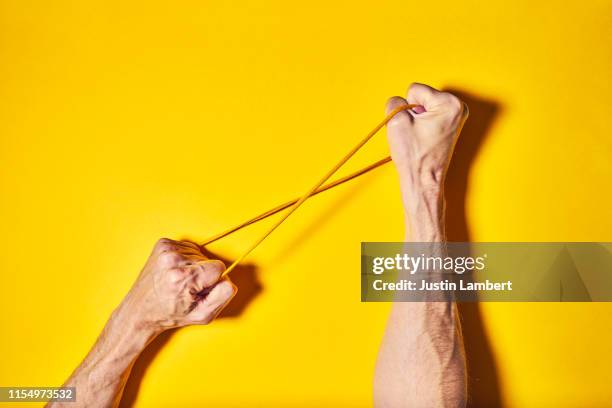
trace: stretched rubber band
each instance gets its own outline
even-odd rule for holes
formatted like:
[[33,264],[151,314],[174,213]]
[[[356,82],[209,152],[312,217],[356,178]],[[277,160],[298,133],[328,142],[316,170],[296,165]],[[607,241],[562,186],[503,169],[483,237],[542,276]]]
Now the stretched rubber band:
[[[204,246],[212,243],[241,229],[267,218],[287,208],[296,203],[300,199],[298,197],[262,213],[217,235],[210,237],[200,244]],[[391,157],[387,157],[374,163],[344,177],[324,185],[315,191],[311,196],[312,197],[318,194],[340,185],[355,178],[371,171],[391,161]]]
[[383,159],[355,173],[324,186],[322,185],[330,178],[358,151],[381,129],[399,112],[411,109],[417,106],[416,104],[405,104],[394,109],[378,124],[329,171],[312,187],[300,198],[281,205],[237,226],[210,238],[201,245],[205,245],[217,240],[234,232],[248,225],[250,225],[282,210],[290,207],[289,211],[282,216],[276,223],[257,240],[238,258],[223,272],[222,277],[228,274],[239,264],[291,215],[310,197],[363,174],[389,161],[390,158]]

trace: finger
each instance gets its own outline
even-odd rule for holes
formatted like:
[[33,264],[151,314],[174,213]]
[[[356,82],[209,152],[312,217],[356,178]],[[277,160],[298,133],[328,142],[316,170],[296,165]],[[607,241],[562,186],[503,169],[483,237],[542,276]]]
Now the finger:
[[[387,138],[391,153],[392,158],[394,162],[399,163],[403,161],[410,155],[410,150],[406,142],[414,130],[415,115],[416,117],[426,109],[419,105],[415,108],[421,108],[416,110],[415,109],[399,111],[387,124]],[[395,96],[389,99],[386,106],[387,115],[400,107],[408,105],[408,102],[403,98]]]
[[196,279],[196,283],[200,289],[208,288],[216,284],[219,280],[222,274],[226,268],[225,264],[219,260],[207,260],[201,260],[195,263],[199,269]]
[[436,96],[441,93],[435,89],[427,85],[419,83],[412,83],[408,90],[406,99],[408,103],[413,104],[417,104],[422,106],[428,111],[432,109],[435,104]]
[[229,278],[226,277],[222,279],[214,286],[205,300],[205,301],[212,310],[216,310],[219,309],[229,302],[237,292],[237,287],[233,284]]
[[[406,126],[410,126],[412,124],[414,117],[406,110],[396,113],[392,118],[387,124],[388,127]],[[408,103],[405,99],[398,96],[395,96],[390,98],[387,102],[386,107],[386,115],[389,115],[395,109],[408,104]]]
[[426,85],[418,83],[413,83],[409,88],[407,97],[408,103],[422,104],[427,112],[446,113],[459,116],[467,116],[467,112],[465,104],[458,98],[454,95],[448,92],[443,92]]
[[195,322],[206,324],[213,320],[230,301],[235,295],[237,291],[237,287],[226,277],[221,280],[212,288],[208,294],[195,308],[191,314],[191,319]]

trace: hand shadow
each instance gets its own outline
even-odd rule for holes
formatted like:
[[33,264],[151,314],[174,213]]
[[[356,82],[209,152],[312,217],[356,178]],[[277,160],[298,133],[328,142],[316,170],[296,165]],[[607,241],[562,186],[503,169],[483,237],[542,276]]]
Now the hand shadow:
[[[445,184],[446,206],[446,230],[448,240],[458,242],[470,242],[470,231],[467,223],[466,202],[468,187],[468,177],[474,160],[486,136],[501,108],[499,104],[493,101],[480,98],[464,91],[452,88],[444,89],[457,96],[468,105],[470,113],[455,149]],[[458,305],[460,311],[467,358],[469,395],[468,406],[473,407],[502,407],[502,397],[496,365],[482,320],[479,302],[466,302]]]
[[[235,318],[239,317],[253,300],[257,296],[262,292],[263,288],[258,278],[258,274],[257,267],[253,264],[248,263],[239,265],[231,272],[231,280],[238,287],[238,291],[232,300],[215,319]],[[178,329],[170,329],[157,336],[145,349],[138,358],[133,366],[122,396],[120,407],[132,407],[136,400],[144,377],[148,368],[158,354],[176,332]],[[213,253],[205,248],[201,248],[205,256],[212,259],[218,259],[224,262],[227,267],[231,263],[226,259],[218,255]]]

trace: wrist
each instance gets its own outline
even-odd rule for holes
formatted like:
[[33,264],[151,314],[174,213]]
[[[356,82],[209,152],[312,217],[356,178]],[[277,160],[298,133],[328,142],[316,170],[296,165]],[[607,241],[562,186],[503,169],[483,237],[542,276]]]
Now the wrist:
[[130,302],[127,297],[116,310],[112,314],[107,326],[114,334],[123,339],[135,350],[141,350],[145,348],[147,344],[160,334],[163,330],[143,317],[137,308],[135,308]]
[[[130,369],[134,362],[154,337],[155,333],[139,326],[138,322],[128,312],[123,302],[112,314],[91,351],[66,384],[70,386],[80,387],[87,390],[85,397],[96,401],[110,398],[123,387]],[[84,403],[91,406],[91,401]]]
[[409,157],[405,157],[396,159],[394,157],[394,162],[400,178],[403,182],[410,183],[414,185],[419,185],[423,187],[433,188],[441,186],[446,173],[447,163],[447,159],[436,154],[431,153],[420,155],[414,154]]
[[[410,241],[429,242],[439,242],[444,240],[444,211],[445,203],[444,198],[443,179],[442,175],[434,180],[428,176],[423,177],[414,172],[410,172],[400,176],[400,182],[405,213],[406,225],[406,240]],[[428,172],[429,176],[433,173]]]

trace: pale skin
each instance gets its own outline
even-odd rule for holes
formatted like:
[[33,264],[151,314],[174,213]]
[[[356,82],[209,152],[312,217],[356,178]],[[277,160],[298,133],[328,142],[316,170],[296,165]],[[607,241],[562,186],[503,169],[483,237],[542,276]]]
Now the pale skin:
[[[165,330],[190,325],[205,325],[211,322],[231,300],[237,289],[227,277],[221,277],[225,267],[221,261],[207,259],[197,245],[190,242],[161,239],[157,243],[138,278],[120,305],[115,309],[93,348],[63,386],[77,388],[77,403],[49,403],[49,407],[109,407],[118,405],[134,362],[151,341]],[[449,300],[444,302],[404,303],[394,304],[380,351],[375,373],[374,390],[375,405],[379,407],[464,407],[466,400],[466,381],[464,352],[456,306]],[[388,137],[392,157],[398,171],[405,210],[407,240],[422,242],[444,242],[444,206],[443,183],[456,140],[467,115],[467,107],[455,97],[420,84],[412,84],[406,99],[395,97],[390,100],[387,107],[388,112],[403,103],[419,104],[416,108],[398,113],[388,124]]]
[[[451,298],[444,301],[413,303],[394,302],[380,349],[374,376],[374,402],[376,407],[462,407],[466,405],[467,395],[466,366],[464,349],[457,309]],[[399,176],[406,221],[406,241],[423,242],[444,242],[444,181],[456,141],[468,114],[467,107],[456,97],[421,84],[413,84],[409,89],[406,99],[398,97],[391,98],[386,106],[388,111],[407,103],[420,105],[412,110],[400,112],[389,122],[387,132],[391,155]]]
[[118,308],[114,311],[94,346],[85,359],[63,386],[77,388],[77,403],[50,403],[51,407],[104,407],[117,406],[135,360],[152,340],[165,330],[190,325],[205,325],[211,322],[232,298],[238,289],[226,278],[220,278],[226,266],[220,261],[207,259],[197,245],[189,242],[159,239],[137,280]]

